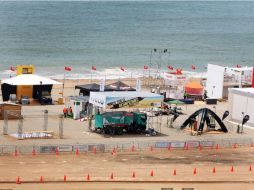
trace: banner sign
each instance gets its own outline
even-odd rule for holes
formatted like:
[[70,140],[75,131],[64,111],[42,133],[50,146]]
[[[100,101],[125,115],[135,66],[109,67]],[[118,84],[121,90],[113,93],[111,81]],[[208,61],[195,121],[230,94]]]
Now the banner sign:
[[101,79],[100,82],[100,91],[104,91],[105,87],[105,79]]
[[188,141],[187,140],[186,145],[188,145],[189,148],[195,148],[199,146],[199,141]]
[[136,82],[136,91],[139,91],[137,92],[141,91],[141,80],[137,79]]
[[58,151],[61,152],[72,152],[72,146],[68,145],[60,145],[62,146],[58,146]]
[[170,144],[169,142],[156,142],[155,144],[155,148],[168,148]]
[[56,152],[57,146],[40,146],[40,153],[47,153]]
[[79,152],[87,152],[88,150],[88,145],[74,145],[73,147],[73,151],[76,151],[78,148]]
[[184,148],[185,146],[185,142],[171,142],[171,147],[174,148]]
[[93,150],[95,147],[97,151],[105,151],[105,145],[101,144],[96,144],[98,145],[88,145],[88,149],[89,151],[93,151]]
[[200,141],[200,145],[203,147],[213,147],[214,145],[214,141]]

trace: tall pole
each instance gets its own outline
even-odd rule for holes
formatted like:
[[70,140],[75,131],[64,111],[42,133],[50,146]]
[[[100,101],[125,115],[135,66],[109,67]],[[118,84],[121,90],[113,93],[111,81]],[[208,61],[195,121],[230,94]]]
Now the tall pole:
[[62,99],[64,96],[64,89],[65,83],[65,79],[66,75],[65,77],[66,74],[64,73],[63,83],[62,88]]
[[132,70],[131,72],[131,77],[130,84],[130,88],[132,85]]
[[150,57],[149,70],[149,78],[150,76],[150,70],[152,66],[152,49],[150,53]]

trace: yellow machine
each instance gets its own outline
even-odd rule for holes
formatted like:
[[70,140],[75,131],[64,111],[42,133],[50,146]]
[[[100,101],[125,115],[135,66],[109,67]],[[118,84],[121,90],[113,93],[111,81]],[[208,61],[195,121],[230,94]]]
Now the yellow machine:
[[[33,96],[33,86],[31,85],[20,85],[22,86],[17,86],[17,99],[20,99],[22,95],[26,95],[30,98],[34,97]],[[34,70],[34,65],[18,65],[17,68],[17,75],[26,74],[34,74],[35,68]]]

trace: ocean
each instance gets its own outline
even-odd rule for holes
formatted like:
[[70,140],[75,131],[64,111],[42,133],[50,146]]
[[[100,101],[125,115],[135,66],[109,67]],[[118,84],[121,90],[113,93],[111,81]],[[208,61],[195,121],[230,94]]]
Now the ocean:
[[[110,77],[129,76],[131,72],[133,77],[142,74],[144,64],[155,68],[159,67],[163,70],[167,70],[168,65],[178,68],[182,68],[187,71],[191,71],[191,65],[196,65],[196,72],[203,72],[208,62],[226,66],[233,66],[237,64],[250,66],[254,66],[254,2],[248,2],[178,1],[137,1],[97,2],[81,1],[77,2],[25,1],[8,2],[0,0],[0,80],[10,76],[9,67],[21,64],[34,64],[36,68],[36,73],[56,78],[62,78],[64,72],[64,66],[72,66],[72,71],[68,73],[67,78],[90,78],[91,66],[97,66],[97,71],[93,73],[94,77],[105,76]],[[126,68],[127,72],[119,71],[121,66]]]

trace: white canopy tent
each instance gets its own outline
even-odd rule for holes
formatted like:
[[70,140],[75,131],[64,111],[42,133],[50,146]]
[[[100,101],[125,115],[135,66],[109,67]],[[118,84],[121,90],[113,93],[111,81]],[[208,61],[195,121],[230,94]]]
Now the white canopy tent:
[[52,86],[62,84],[62,83],[56,81],[51,79],[32,74],[23,74],[1,81],[1,88],[3,101],[7,101],[10,100],[10,96],[16,95],[15,96],[18,101],[22,96],[27,96],[30,98],[37,99],[41,99],[43,93],[51,94]]
[[2,84],[6,84],[18,86],[19,85],[42,85],[40,84],[46,85],[63,84],[61,83],[51,79],[47,78],[32,74],[21,74],[23,75],[18,75],[18,76],[3,80],[4,81],[1,81]]
[[243,115],[248,115],[251,117],[250,118],[247,125],[249,125],[254,126],[254,114],[253,116],[254,110],[254,88],[230,88],[229,91],[229,113],[230,111],[229,119],[233,120],[234,121],[241,122],[243,118]]

